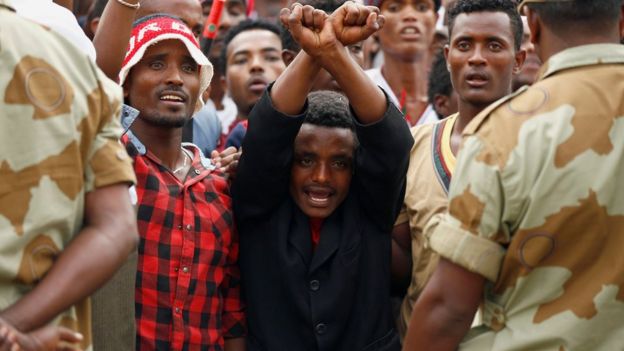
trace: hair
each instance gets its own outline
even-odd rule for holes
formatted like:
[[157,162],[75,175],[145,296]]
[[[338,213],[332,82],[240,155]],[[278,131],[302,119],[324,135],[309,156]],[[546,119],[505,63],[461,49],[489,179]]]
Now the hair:
[[343,95],[336,92],[323,90],[313,92],[308,95],[308,111],[304,123],[331,128],[346,128],[354,131],[355,129],[347,98]]
[[[336,10],[346,2],[346,0],[298,0],[294,2],[304,5],[309,5],[317,9],[322,10],[328,14],[330,14]],[[282,27],[281,38],[283,49],[288,50],[295,52],[299,52],[301,49],[300,45],[295,41],[291,34],[286,28]]]
[[462,14],[467,14],[479,12],[502,12],[508,15],[510,22],[512,32],[514,36],[514,47],[516,51],[520,50],[523,34],[523,25],[521,17],[516,8],[514,1],[510,0],[458,0],[453,7],[450,8],[448,14],[448,19],[449,39],[452,35],[456,17]]
[[550,28],[556,35],[565,37],[582,33],[603,33],[607,31],[619,21],[620,11],[622,0],[576,0],[564,2],[562,1],[539,3],[528,3],[527,6],[538,14],[544,24]]
[[[431,105],[434,106],[434,99],[436,95],[451,96],[453,89],[449,70],[448,72],[446,61],[443,50],[439,50],[436,54],[429,74],[428,85],[428,100]],[[440,118],[445,117],[436,111],[436,112]]]
[[224,75],[227,67],[227,52],[230,42],[238,35],[246,31],[255,30],[266,30],[274,33],[279,38],[281,38],[282,29],[276,24],[263,20],[250,20],[248,19],[241,22],[237,25],[229,29],[224,39],[224,43],[220,58],[217,63],[219,66],[218,68]]

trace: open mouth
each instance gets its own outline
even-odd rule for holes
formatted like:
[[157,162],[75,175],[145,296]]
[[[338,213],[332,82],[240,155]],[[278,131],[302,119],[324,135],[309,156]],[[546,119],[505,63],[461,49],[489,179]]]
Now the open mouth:
[[249,81],[248,87],[251,92],[255,94],[262,94],[268,85],[268,83],[265,78],[257,77],[259,78],[254,78]]
[[408,40],[415,40],[420,38],[421,36],[420,30],[416,27],[409,26],[402,29],[399,33],[401,37],[402,38]]
[[466,76],[466,82],[467,82],[469,86],[474,87],[478,87],[476,88],[482,87],[487,84],[488,84],[490,78],[486,75],[481,73],[471,73]]
[[159,99],[160,101],[165,103],[167,104],[171,104],[178,105],[183,104],[187,101],[186,97],[183,93],[179,92],[165,91],[160,94]]
[[327,188],[309,188],[304,190],[304,191],[311,206],[316,207],[325,207],[329,205],[330,200],[334,193],[331,189]]

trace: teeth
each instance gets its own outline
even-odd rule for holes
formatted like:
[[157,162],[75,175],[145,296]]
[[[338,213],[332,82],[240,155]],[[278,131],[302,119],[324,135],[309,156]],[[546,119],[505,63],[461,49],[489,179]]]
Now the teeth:
[[166,95],[161,97],[161,100],[181,101],[183,101],[183,99],[177,96],[171,95]]
[[403,30],[403,33],[408,34],[414,34],[416,33],[416,29],[414,28],[407,28]]

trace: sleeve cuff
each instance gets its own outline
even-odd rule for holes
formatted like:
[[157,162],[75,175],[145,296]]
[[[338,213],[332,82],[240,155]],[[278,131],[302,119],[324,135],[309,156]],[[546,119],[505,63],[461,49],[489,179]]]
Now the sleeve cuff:
[[227,312],[223,314],[223,334],[226,339],[242,337],[246,335],[245,315],[244,312]]
[[396,226],[404,223],[409,222],[409,218],[406,211],[405,207],[403,207],[400,212],[396,220],[394,225]]
[[481,275],[492,282],[496,282],[500,270],[501,264],[506,252],[499,244],[482,237],[477,236],[467,231],[446,222],[444,217],[437,216],[430,221],[424,231],[428,247],[450,261],[465,268],[470,271]]

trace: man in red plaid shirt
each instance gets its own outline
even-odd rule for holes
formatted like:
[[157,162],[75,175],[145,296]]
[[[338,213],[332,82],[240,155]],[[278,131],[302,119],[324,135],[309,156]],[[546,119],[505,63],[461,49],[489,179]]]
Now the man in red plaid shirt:
[[137,350],[240,350],[244,345],[244,315],[239,293],[238,242],[233,226],[229,185],[223,176],[201,153],[195,145],[181,142],[183,125],[203,105],[201,94],[208,87],[212,74],[212,65],[202,53],[191,30],[180,20],[164,15],[154,15],[138,20],[133,26],[132,35],[119,77],[126,101],[121,123],[128,129],[122,140],[133,160],[137,177],[138,219],[140,238],[136,293]]

